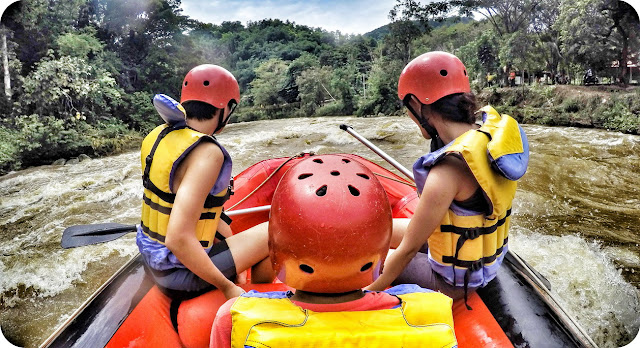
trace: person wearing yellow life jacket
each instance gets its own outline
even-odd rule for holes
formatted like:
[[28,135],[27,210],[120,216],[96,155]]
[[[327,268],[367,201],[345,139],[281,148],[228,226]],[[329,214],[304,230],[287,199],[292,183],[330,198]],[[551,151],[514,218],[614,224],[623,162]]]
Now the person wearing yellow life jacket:
[[398,247],[388,258],[381,276],[367,289],[380,290],[394,283],[412,283],[442,292],[456,299],[466,297],[468,292],[484,286],[495,277],[508,248],[508,230],[517,181],[525,174],[528,163],[529,149],[525,133],[514,119],[507,115],[501,115],[490,106],[479,109],[483,124],[476,124],[476,97],[471,93],[467,71],[463,63],[455,56],[446,52],[434,51],[418,56],[405,67],[399,78],[398,95],[408,109],[410,118],[418,125],[424,138],[431,139],[431,152],[415,161],[413,171],[420,199],[412,219],[395,219],[394,224],[394,237],[391,247]]
[[245,292],[231,281],[237,274],[262,261],[263,267],[254,276],[254,281],[259,281],[263,276],[267,282],[273,278],[268,259],[267,234],[266,223],[233,236],[229,225],[230,221],[221,208],[229,196],[232,165],[231,157],[214,136],[223,129],[240,99],[239,86],[233,74],[218,65],[205,64],[193,68],[184,78],[181,95],[181,103],[176,107],[184,112],[185,118],[171,120],[150,132],[142,142],[141,153],[144,191],[141,218],[136,241],[145,262],[160,289],[172,298],[181,300],[194,297],[215,287],[221,290],[228,299]]
[[442,294],[412,285],[396,286],[384,292],[363,291],[362,287],[374,281],[379,274],[388,251],[392,230],[391,208],[384,189],[370,169],[351,158],[341,155],[318,155],[304,160],[289,169],[278,184],[273,197],[269,225],[269,239],[270,257],[278,278],[296,291],[263,293],[252,291],[229,301],[219,308],[212,329],[210,347],[299,347],[303,346],[350,347],[456,347],[457,343],[453,328],[452,299]]

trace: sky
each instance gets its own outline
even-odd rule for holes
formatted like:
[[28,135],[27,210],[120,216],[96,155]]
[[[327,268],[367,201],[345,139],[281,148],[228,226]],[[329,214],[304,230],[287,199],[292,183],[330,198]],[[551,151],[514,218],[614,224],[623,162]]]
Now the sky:
[[388,14],[395,4],[397,0],[240,0],[181,0],[183,14],[205,23],[219,24],[225,21],[239,21],[244,25],[249,21],[257,21],[268,18],[286,20],[314,28],[318,27],[330,31],[339,31],[344,34],[363,34],[389,23]]

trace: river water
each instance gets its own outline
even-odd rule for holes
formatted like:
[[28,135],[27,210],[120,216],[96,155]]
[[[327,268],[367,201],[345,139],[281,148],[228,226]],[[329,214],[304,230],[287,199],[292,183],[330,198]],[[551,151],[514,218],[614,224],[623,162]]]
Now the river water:
[[[553,289],[563,304],[601,347],[616,347],[625,345],[635,337],[640,326],[638,291],[640,278],[640,137],[599,130],[524,125],[531,145],[530,168],[520,183],[515,200],[510,240],[511,248],[550,280]],[[59,244],[63,230],[72,225],[111,222],[134,224],[139,221],[140,195],[141,189],[139,153],[131,153],[61,166],[44,166],[11,173],[0,178],[0,324],[5,337],[22,346],[36,347],[115,271],[137,252],[133,233],[109,243],[63,250]],[[408,168],[428,147],[428,142],[421,138],[415,125],[406,117],[355,118],[351,117],[324,117],[261,121],[229,125],[218,138],[227,148],[234,159],[234,174],[263,159],[274,157],[288,157],[303,151],[321,153],[355,153],[387,167],[387,163],[337,126],[345,122]]]

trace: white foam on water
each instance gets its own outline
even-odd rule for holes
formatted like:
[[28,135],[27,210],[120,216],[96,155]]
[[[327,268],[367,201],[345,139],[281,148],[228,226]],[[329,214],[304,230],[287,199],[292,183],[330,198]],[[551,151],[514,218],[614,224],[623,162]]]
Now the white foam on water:
[[[636,335],[640,326],[640,302],[637,289],[625,281],[613,261],[617,257],[613,254],[619,249],[605,248],[599,243],[587,241],[576,235],[555,236],[545,235],[515,227],[510,238],[510,247],[551,282],[553,291],[561,303],[588,333],[593,340],[601,347],[617,347],[616,342],[627,342]],[[627,252],[621,251],[635,262],[640,263],[637,257],[633,259]]]
[[18,285],[36,292],[39,297],[47,297],[56,295],[73,286],[76,282],[83,281],[82,275],[90,262],[98,262],[106,258],[114,252],[118,252],[122,256],[132,256],[137,252],[137,248],[133,248],[116,243],[107,247],[91,247],[91,253],[85,248],[75,248],[55,251],[45,256],[22,258],[9,267],[0,261],[0,291],[3,295],[4,306],[11,307],[18,301],[23,300],[17,293],[9,295],[10,290],[17,290]]

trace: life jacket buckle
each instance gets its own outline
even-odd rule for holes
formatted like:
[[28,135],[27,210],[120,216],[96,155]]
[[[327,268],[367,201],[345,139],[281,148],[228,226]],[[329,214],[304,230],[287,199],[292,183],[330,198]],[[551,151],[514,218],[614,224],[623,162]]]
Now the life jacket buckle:
[[480,228],[473,228],[465,231],[464,236],[465,239],[468,240],[472,240],[477,238],[481,235],[482,229]]
[[479,271],[481,268],[482,270],[483,262],[482,260],[479,260],[475,262],[472,262],[469,268],[470,271],[473,272]]

